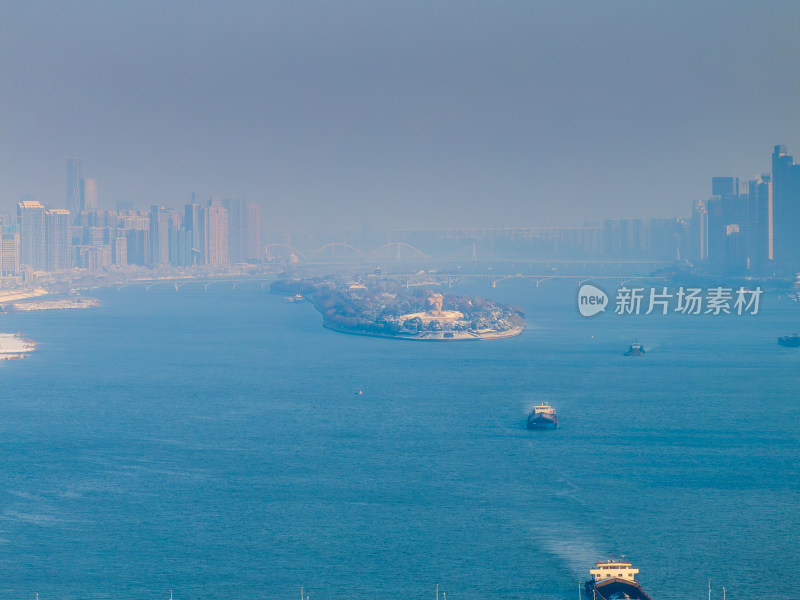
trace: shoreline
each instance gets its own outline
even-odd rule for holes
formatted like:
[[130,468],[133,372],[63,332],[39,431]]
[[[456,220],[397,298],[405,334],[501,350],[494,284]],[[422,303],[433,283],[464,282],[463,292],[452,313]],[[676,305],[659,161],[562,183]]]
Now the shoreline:
[[10,305],[12,310],[16,312],[27,312],[57,310],[79,310],[99,307],[100,303],[97,298],[87,297],[77,297],[73,298],[64,298],[48,300],[42,300],[27,302],[15,302]]
[[26,338],[20,333],[0,333],[0,361],[6,360],[21,359],[28,357],[30,353],[36,349],[36,342]]
[[[510,330],[502,332],[480,333],[458,332],[424,332],[421,334],[386,334],[339,328],[323,322],[323,327],[332,331],[346,334],[408,341],[427,342],[473,342],[502,339],[506,339],[519,336],[525,330],[524,326],[520,327],[516,327]],[[443,333],[453,333],[459,337],[443,337]],[[431,337],[435,335],[438,337]]]

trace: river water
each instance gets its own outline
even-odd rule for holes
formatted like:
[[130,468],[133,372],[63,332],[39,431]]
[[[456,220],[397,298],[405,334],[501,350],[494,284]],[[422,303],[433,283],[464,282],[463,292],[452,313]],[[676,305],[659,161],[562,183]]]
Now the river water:
[[[594,561],[624,554],[641,570],[639,579],[655,600],[706,598],[709,578],[716,598],[726,598],[789,597],[800,578],[800,416],[800,350],[778,347],[775,338],[800,329],[800,305],[775,296],[763,296],[759,315],[578,315],[574,286],[513,280],[458,289],[526,308],[528,329],[518,338],[488,342],[423,343],[344,335],[327,330],[310,304],[288,304],[252,283],[229,289],[188,285],[179,290],[128,288],[98,293],[103,306],[90,310],[0,315],[0,331],[22,331],[40,344],[27,360],[1,362],[2,396],[0,403],[0,597],[41,600],[170,598],[181,599],[243,598],[294,599],[303,587],[312,600],[369,597],[434,600],[436,586],[452,600],[575,598]],[[527,432],[524,419],[532,405],[544,400],[557,407],[561,426],[557,431]],[[646,344],[646,357],[622,356],[635,339]]]

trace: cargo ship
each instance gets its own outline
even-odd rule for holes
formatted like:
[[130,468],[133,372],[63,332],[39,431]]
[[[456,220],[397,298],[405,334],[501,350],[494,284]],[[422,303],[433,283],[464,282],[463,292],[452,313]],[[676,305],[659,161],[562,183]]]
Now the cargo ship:
[[542,404],[534,407],[529,414],[527,421],[527,429],[553,429],[557,428],[558,422],[555,409],[547,403],[543,402]]
[[591,579],[585,582],[584,589],[587,598],[594,600],[652,600],[635,579],[635,575],[639,573],[639,569],[633,568],[631,563],[623,558],[619,560],[612,559],[605,562],[598,562],[595,568],[590,570]]
[[795,334],[779,337],[778,340],[779,345],[787,347],[800,347],[800,334],[795,333]]

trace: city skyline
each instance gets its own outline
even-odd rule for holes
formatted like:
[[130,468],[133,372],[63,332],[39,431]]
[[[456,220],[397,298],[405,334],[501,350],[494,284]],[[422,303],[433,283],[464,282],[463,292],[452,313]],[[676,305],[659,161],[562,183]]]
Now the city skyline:
[[[366,227],[344,236],[379,248],[389,243],[402,244],[426,256],[414,243],[429,244],[431,253],[452,252],[458,245],[471,244],[475,262],[478,242],[493,255],[511,258],[650,259],[668,261],[715,275],[785,275],[800,270],[800,247],[796,233],[800,227],[800,168],[784,144],[773,147],[771,171],[749,180],[731,176],[711,176],[709,197],[693,202],[691,218],[613,218],[581,227],[561,228],[510,228],[422,229],[377,231]],[[298,250],[290,238],[303,238],[295,232],[275,232],[262,238],[261,210],[256,203],[242,199],[211,199],[200,205],[194,195],[183,211],[157,204],[144,211],[121,205],[116,211],[98,208],[97,179],[79,178],[80,198],[75,198],[76,176],[82,172],[82,159],[67,159],[65,203],[69,206],[80,205],[80,213],[46,206],[28,196],[17,203],[17,221],[0,213],[4,243],[0,253],[4,276],[18,277],[30,269],[27,280],[36,272],[64,271],[76,267],[92,271],[136,265],[154,268],[217,267],[274,260],[269,248],[279,247],[294,253],[293,260],[311,250],[313,255],[322,247],[339,245],[364,256],[363,250],[335,239]],[[306,236],[305,244],[314,243],[314,236]]]
[[[720,195],[727,186],[735,186],[736,190],[758,180],[765,175],[769,175],[780,161],[776,163],[776,154],[781,148],[781,160],[789,167],[794,164],[791,146],[782,143],[771,145],[772,154],[771,161],[764,170],[752,169],[746,172],[730,174],[732,169],[721,169],[726,175],[707,175],[702,191],[696,196],[677,206],[675,212],[670,214],[643,216],[636,214],[611,213],[597,214],[592,218],[576,218],[563,224],[543,223],[522,224],[512,221],[498,225],[483,225],[479,223],[437,227],[427,227],[419,223],[395,227],[390,223],[381,229],[358,221],[345,222],[334,228],[328,223],[317,228],[299,227],[295,228],[265,227],[262,232],[305,232],[324,233],[332,231],[355,231],[365,228],[379,230],[443,230],[532,228],[573,228],[599,226],[608,219],[639,219],[690,218],[693,213],[692,206],[699,201],[706,201],[713,196]],[[0,208],[0,213],[11,213],[20,201],[36,200],[49,209],[66,208],[76,220],[82,211],[96,210],[122,212],[129,210],[146,211],[152,206],[177,206],[193,204],[200,200],[211,203],[230,203],[232,196],[225,194],[206,196],[190,190],[183,193],[181,199],[165,202],[140,202],[135,204],[127,201],[100,200],[98,193],[98,177],[88,178],[82,176],[84,158],[67,158],[67,181],[66,203],[61,198],[46,202],[33,194],[24,194]],[[781,225],[790,228],[796,215],[791,212]],[[235,202],[253,202],[261,209],[260,203],[248,199],[236,198]],[[790,202],[794,196],[788,195],[785,201]]]
[[100,206],[184,205],[193,191],[201,198],[232,197],[256,201],[274,230],[313,229],[346,225],[407,228],[425,223],[432,227],[573,226],[618,215],[646,218],[686,214],[686,206],[706,196],[708,176],[736,174],[747,180],[770,170],[768,150],[778,143],[797,148],[800,128],[794,109],[800,102],[795,73],[800,43],[794,34],[800,6],[781,2],[768,12],[756,4],[715,2],[692,6],[573,3],[492,6],[472,2],[429,6],[417,2],[394,6],[243,3],[234,8],[145,2],[127,5],[33,3],[0,5],[0,66],[3,88],[20,92],[5,96],[0,114],[0,208],[9,212],[20,197],[30,194],[44,204],[63,208],[63,160],[82,156],[84,176],[98,179]]

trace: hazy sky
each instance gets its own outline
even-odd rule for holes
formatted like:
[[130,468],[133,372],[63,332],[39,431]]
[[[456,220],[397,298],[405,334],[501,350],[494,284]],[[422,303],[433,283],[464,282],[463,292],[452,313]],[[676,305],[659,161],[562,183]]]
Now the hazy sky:
[[689,215],[692,201],[709,195],[711,176],[730,175],[748,178],[769,170],[772,146],[784,142],[800,161],[800,2],[488,1],[345,1],[217,2],[0,0],[0,208],[8,210],[26,193],[53,207],[66,207],[66,158],[83,157],[84,176],[97,178],[101,207],[113,208],[118,200],[180,207],[192,197],[245,197],[263,205],[265,229],[304,229],[367,224],[376,228],[581,225],[585,219]]

